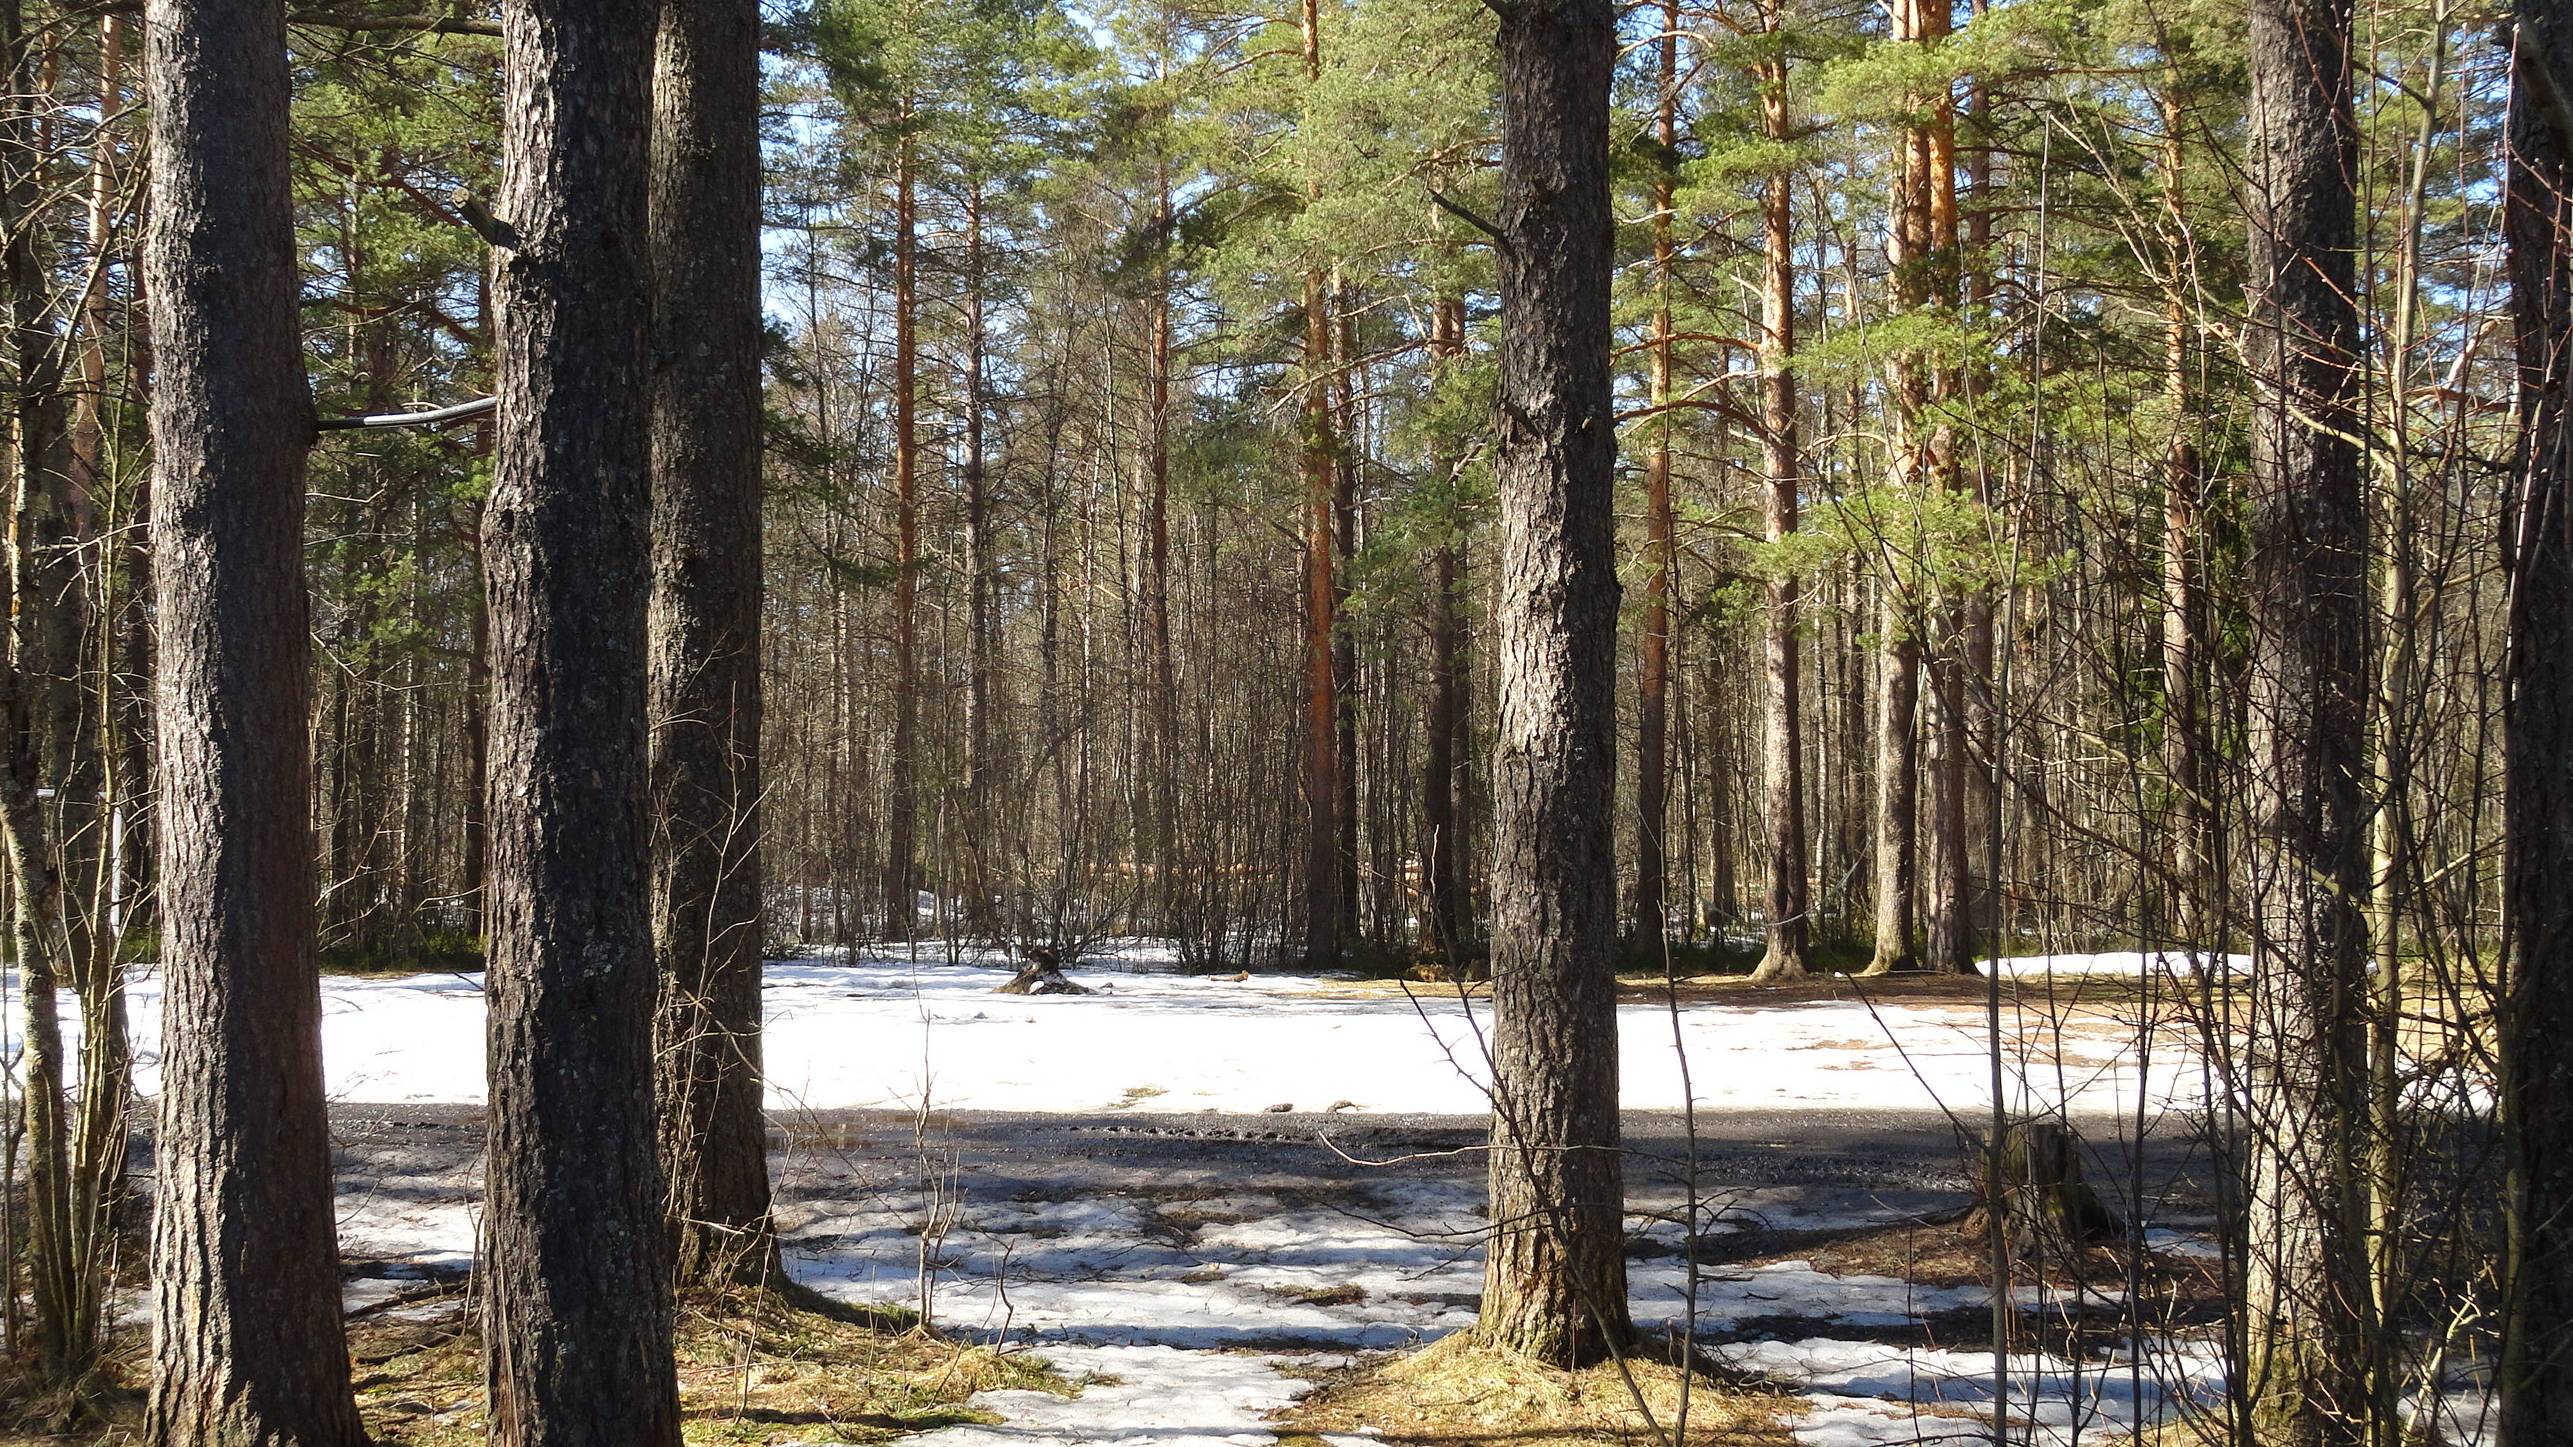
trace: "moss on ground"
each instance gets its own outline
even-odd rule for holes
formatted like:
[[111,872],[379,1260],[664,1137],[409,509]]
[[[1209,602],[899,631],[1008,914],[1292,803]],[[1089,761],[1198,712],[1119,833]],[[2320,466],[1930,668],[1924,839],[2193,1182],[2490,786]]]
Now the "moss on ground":
[[[1280,1418],[1281,1447],[1319,1447],[1325,1434],[1359,1434],[1410,1447],[1478,1447],[1501,1440],[1538,1447],[1615,1447],[1669,1441],[1685,1383],[1689,1400],[1686,1442],[1691,1447],[1788,1447],[1801,1406],[1789,1397],[1728,1382],[1703,1370],[1687,1372],[1668,1362],[1630,1356],[1633,1390],[1614,1362],[1569,1372],[1485,1344],[1470,1332],[1456,1334],[1421,1350],[1324,1377],[1315,1392]],[[1659,1430],[1635,1406],[1639,1391]]]

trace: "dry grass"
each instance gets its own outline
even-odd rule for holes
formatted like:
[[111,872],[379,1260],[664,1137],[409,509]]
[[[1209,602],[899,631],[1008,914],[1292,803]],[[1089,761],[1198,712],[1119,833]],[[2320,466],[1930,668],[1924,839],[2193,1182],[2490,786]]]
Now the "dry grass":
[[0,1357],[0,1447],[52,1447],[56,1444],[120,1443],[136,1439],[142,1421],[143,1389],[149,1374],[148,1340],[141,1331],[125,1330],[110,1338],[107,1354],[90,1376],[75,1388],[39,1385],[30,1375],[28,1361]]
[[[816,1439],[861,1444],[956,1424],[996,1420],[965,1403],[976,1392],[997,1388],[1069,1389],[1032,1358],[961,1345],[909,1327],[900,1315],[851,1309],[798,1294],[738,1292],[687,1300],[679,1314],[676,1353],[686,1441],[754,1447]],[[431,1323],[367,1323],[353,1335],[359,1403],[381,1447],[458,1447],[482,1441],[482,1373],[477,1335],[461,1316]]]
[[[958,1344],[915,1329],[900,1315],[851,1309],[807,1297],[745,1292],[690,1300],[680,1310],[676,1351],[685,1437],[689,1443],[752,1447],[819,1440],[864,1444],[947,1426],[997,1420],[965,1404],[978,1391],[1000,1388],[1071,1389],[1036,1359]],[[466,1447],[484,1440],[483,1381],[479,1339],[460,1300],[448,1296],[426,1321],[371,1315],[350,1322],[352,1369],[360,1412],[379,1447]],[[141,1333],[128,1331],[73,1414],[61,1396],[30,1401],[15,1381],[0,1380],[0,1447],[111,1447],[139,1440],[142,1374],[149,1370]]]
[[[1280,1421],[1281,1447],[1318,1447],[1322,1434],[1365,1433],[1391,1443],[1430,1447],[1478,1447],[1501,1443],[1543,1444],[1547,1447],[1621,1447],[1666,1441],[1677,1416],[1684,1375],[1667,1363],[1630,1357],[1628,1366],[1660,1430],[1648,1425],[1614,1363],[1565,1372],[1486,1345],[1469,1333],[1459,1333],[1420,1351],[1331,1375]],[[1743,1389],[1701,1372],[1688,1379],[1689,1415],[1686,1441],[1693,1447],[1788,1447],[1797,1405],[1783,1396]]]
[[[1991,1280],[1990,1238],[1955,1219],[1904,1222],[1887,1226],[1798,1232],[1747,1232],[1709,1239],[1701,1262],[1710,1268],[1806,1261],[1816,1270],[1840,1276],[1874,1276],[1904,1280],[1923,1287],[1985,1286]],[[2016,1259],[2012,1266],[2015,1285],[2025,1286],[2040,1281],[2057,1292],[2071,1293],[2083,1286],[2125,1286],[2129,1269],[2121,1242],[2084,1245],[2076,1258],[2052,1252],[2038,1260]],[[2222,1300],[2212,1263],[2179,1255],[2147,1253],[2140,1272],[2151,1300],[2210,1308]]]

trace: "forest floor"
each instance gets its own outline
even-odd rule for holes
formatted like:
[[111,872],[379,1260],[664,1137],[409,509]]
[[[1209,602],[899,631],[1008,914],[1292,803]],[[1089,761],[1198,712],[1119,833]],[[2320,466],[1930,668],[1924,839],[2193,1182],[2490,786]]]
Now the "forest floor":
[[[874,958],[772,965],[768,990],[773,1173],[793,1278],[836,1301],[921,1310],[950,1341],[1040,1359],[1054,1376],[983,1382],[948,1368],[908,1422],[934,1447],[1233,1447],[1641,1440],[1618,1378],[1521,1382],[1456,1348],[1420,1367],[1399,1358],[1469,1325],[1480,1289],[1483,1006],[1458,987],[1310,977],[1181,976],[1143,952],[1072,972],[1092,995],[1001,997],[998,964]],[[1857,1447],[1988,1436],[1994,1371],[1988,1265],[1956,1223],[1969,1204],[1969,1133],[1991,1108],[1985,982],[1821,980],[1769,991],[1708,977],[1671,992],[1636,977],[1618,1011],[1629,1146],[1629,1267],[1636,1320],[1665,1344],[1687,1323],[1709,1369],[1693,1400],[1691,1441]],[[2185,1019],[2156,1002],[2186,991],[2185,971],[2150,989],[2133,955],[2013,963],[2002,982],[2004,1106],[2068,1119],[2086,1140],[2091,1178],[2147,1245],[2133,1260],[2099,1251],[2015,1275],[2010,1411],[2029,1441],[2099,1440],[2184,1420],[2221,1396],[2200,1106],[2211,1094]],[[474,1246],[481,1146],[481,998],[475,976],[328,979],[324,1057],[334,1098],[350,1307],[378,1330],[454,1321]],[[818,1443],[880,1436],[741,1422],[713,1440]],[[453,1401],[403,1386],[422,1423],[462,1423],[472,1383],[462,1375]],[[147,980],[133,992],[145,1089],[158,1006]],[[2155,1328],[2136,1342],[2122,1306],[2139,1289]],[[1646,1395],[1669,1411],[1676,1374],[1654,1367]]]
[[[1391,1394],[1362,1380],[1378,1358],[1434,1342],[1470,1323],[1480,1286],[1481,1120],[1454,1116],[1026,1114],[821,1111],[782,1123],[771,1144],[790,1272],[837,1299],[918,1307],[925,1272],[933,1324],[958,1339],[1028,1349],[1082,1390],[993,1390],[972,1399],[998,1422],[945,1428],[923,1439],[943,1447],[1031,1443],[1187,1447],[1485,1441],[1529,1401],[1476,1380]],[[1691,1440],[1852,1447],[1970,1434],[1990,1401],[1990,1315],[1979,1250],[1954,1224],[1967,1201],[1966,1160],[1949,1120],[1935,1110],[1760,1109],[1707,1115],[1694,1136],[1676,1112],[1631,1114],[1629,1271],[1637,1320],[1658,1340],[1691,1318],[1724,1388],[1700,1391]],[[2212,1358],[2197,1344],[2211,1291],[2199,1244],[2208,1219],[2191,1143],[2176,1133],[2122,1153],[2154,1214],[2145,1284],[2170,1331],[2133,1371],[2118,1362],[2111,1308],[2127,1286],[2122,1265],[2097,1254],[2014,1286],[2027,1341],[2013,1357],[2014,1391],[2050,1441],[2100,1437],[2213,1394]],[[480,1127],[476,1112],[436,1106],[345,1107],[339,1116],[344,1226],[354,1307],[461,1273],[471,1258]],[[1593,1374],[1585,1411],[1632,1429],[1618,1383]],[[1566,1444],[1623,1439],[1556,1423],[1557,1431],[1506,1435]]]

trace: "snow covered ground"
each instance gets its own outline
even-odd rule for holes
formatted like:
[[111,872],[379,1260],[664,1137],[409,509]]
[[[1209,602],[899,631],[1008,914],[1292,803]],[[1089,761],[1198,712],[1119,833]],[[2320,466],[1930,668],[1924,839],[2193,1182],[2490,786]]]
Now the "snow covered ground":
[[[1148,1185],[1011,1187],[986,1180],[925,1194],[914,1171],[880,1169],[862,1192],[779,1179],[791,1270],[817,1288],[853,1299],[916,1303],[925,1260],[942,1326],[1026,1345],[1091,1387],[1074,1398],[996,1392],[983,1402],[1006,1421],[934,1434],[938,1446],[1259,1447],[1317,1374],[1369,1352],[1415,1346],[1470,1323],[1481,1283],[1478,1163],[1438,1174],[1326,1184],[1197,1176]],[[1298,1118],[1478,1113],[1485,1105],[1478,1016],[1453,990],[1289,976],[1183,977],[1149,956],[1075,970],[1099,994],[1035,998],[992,995],[1005,967],[881,958],[772,964],[767,980],[772,1103],[789,1123],[843,1110],[917,1107],[1133,1120],[1136,1131],[1186,1130],[1188,1115],[1294,1109]],[[1927,1345],[1940,1314],[1987,1310],[1983,1290],[1834,1272],[1791,1258],[1711,1268],[1697,1284],[1695,1326],[1737,1366],[1771,1377],[1801,1397],[1800,1442],[1838,1447],[1974,1438],[1989,1420],[1991,1355]],[[1986,1110],[1989,1066],[1979,1005],[1844,997],[1692,1001],[1677,1012],[1703,1113]],[[479,1103],[483,1000],[474,978],[334,979],[326,987],[325,1054],[333,1096],[343,1102]],[[2109,1011],[2031,1020],[2013,1011],[2005,1053],[2011,1103],[2130,1114],[2140,1088],[2152,1113],[2193,1106],[2200,1072],[2184,1050],[2157,1048],[2149,1074],[2132,1068],[2133,1031]],[[2218,1369],[2186,1347],[2157,1343],[2140,1375],[2112,1362],[2013,1357],[2014,1410],[2043,1442],[2116,1435],[2220,1390]],[[469,1260],[474,1234],[469,1168],[351,1190],[344,1225],[352,1259],[452,1267]],[[1899,1220],[1900,1209],[1860,1191],[1741,1191],[1701,1231],[1849,1229]],[[1687,1314],[1686,1272],[1669,1201],[1639,1201],[1632,1277],[1638,1321],[1667,1329]],[[1624,1101],[1631,1109],[1675,1109],[1683,1100],[1669,1008],[1632,1002],[1620,1008]],[[2013,962],[2021,976],[2135,976],[2148,962],[2131,954]],[[147,1064],[158,998],[146,981],[134,1001]],[[2176,979],[2190,961],[2153,962]]]
[[[1076,970],[1099,994],[1024,998],[990,993],[1009,973],[1004,967],[867,957],[848,963],[779,962],[768,967],[766,1054],[774,1109],[913,1108],[1031,1112],[1244,1113],[1268,1110],[1469,1113],[1485,1109],[1484,1007],[1465,1005],[1449,987],[1388,988],[1306,976],[1191,977],[1130,960]],[[1990,1108],[1983,1012],[1969,1005],[1850,997],[1792,1003],[1690,1002],[1678,1012],[1700,1109],[1877,1109],[1938,1104],[1963,1113]],[[479,976],[332,977],[324,985],[324,1054],[331,1098],[344,1102],[473,1104],[483,1099],[483,1001]],[[2055,1026],[2013,1013],[2004,1052],[2010,1106],[2132,1115],[2140,1089],[2151,1112],[2193,1109],[2204,1093],[2194,1058],[2182,1048],[2155,1049],[2147,1072],[2133,1068],[2133,1030],[2098,1012]],[[1670,1014],[1660,1005],[1629,1003],[1619,1008],[1624,1104],[1631,1109],[1677,1109],[1684,1097]],[[158,981],[143,973],[130,988],[140,1088],[157,1091]],[[2052,957],[2065,976],[2139,970],[2132,956]]]
[[[1442,987],[1395,988],[1315,977],[1183,977],[1147,956],[1074,972],[1099,994],[1034,998],[992,995],[1006,968],[880,958],[772,964],[767,980],[772,1103],[797,1147],[782,1159],[778,1197],[795,1275],[844,1298],[915,1303],[925,1269],[941,1326],[1031,1347],[1090,1388],[1076,1396],[991,1393],[1004,1424],[934,1433],[936,1447],[1262,1447],[1317,1374],[1374,1351],[1412,1347],[1470,1323],[1480,1285],[1480,1162],[1470,1156],[1392,1172],[1311,1171],[1315,1118],[1388,1122],[1482,1111],[1481,1007]],[[1694,1325],[1733,1366],[1774,1379],[1798,1398],[1797,1438],[1812,1447],[1976,1440],[1990,1431],[1991,1353],[1937,1344],[1989,1307],[1982,1289],[1833,1271],[1774,1253],[1737,1253],[1697,1282]],[[1714,1120],[1804,1116],[1923,1122],[1902,1129],[1944,1133],[1925,1107],[1985,1111],[1989,1065],[1981,1006],[1969,1002],[1745,995],[1686,1003],[1676,1013],[1701,1112]],[[904,1161],[909,1131],[817,1174],[824,1118],[832,1112],[918,1107],[1066,1119],[1064,1130],[1174,1135],[1208,1111],[1238,1119],[1285,1106],[1309,1166],[1246,1178],[1230,1163],[1109,1180],[1067,1160],[1044,1180],[989,1171],[929,1140],[934,1194]],[[330,979],[325,988],[325,1057],[332,1097],[358,1118],[369,1104],[468,1108],[481,1102],[483,1000],[475,977]],[[470,1151],[343,1160],[343,1236],[354,1304],[383,1300],[426,1271],[461,1270],[473,1253],[478,1173]],[[2133,1067],[2136,1028],[2110,1009],[2026,1016],[2013,1009],[2004,1050],[2010,1104],[2102,1115],[2188,1111],[2201,1097],[2197,1060],[2165,1040],[2145,1073]],[[2051,1443],[2119,1436],[2220,1394],[2221,1365],[2190,1341],[2147,1340],[2142,1361],[2014,1354],[2011,1408],[2025,1440]],[[1754,1162],[1750,1185],[1699,1216],[1700,1236],[1855,1229],[1903,1220],[1902,1193],[1769,1185]],[[1636,1198],[1630,1266],[1638,1321],[1667,1329],[1689,1314],[1686,1270],[1667,1180]],[[1665,1111],[1683,1103],[1670,1009],[1636,1002],[1620,1007],[1624,1104]],[[2184,978],[2200,962],[2124,954],[2011,961],[2017,976]],[[157,982],[141,977],[131,999],[144,1089],[156,1090]],[[2156,1247],[2176,1256],[2205,1249],[2194,1220],[2149,1220]]]
[[[1310,1374],[1372,1350],[1413,1347],[1470,1324],[1481,1278],[1477,1189],[1465,1183],[1388,1182],[1315,1206],[1272,1192],[968,1204],[932,1253],[938,1318],[950,1327],[1028,1343],[1068,1373],[1114,1376],[1117,1386],[1067,1401],[999,1393],[985,1403],[1009,1417],[1007,1427],[960,1429],[932,1441],[1178,1447],[1266,1442],[1270,1415],[1309,1390]],[[1695,1323],[1729,1365],[1768,1377],[1805,1398],[1797,1439],[1814,1447],[1867,1447],[1973,1437],[1989,1418],[1991,1354],[1910,1344],[1937,1315],[1989,1309],[1982,1287],[1927,1287],[1890,1277],[1834,1274],[1790,1260],[1705,1269],[1698,1284]],[[2013,1355],[2013,1413],[2041,1444],[2101,1440],[2220,1395],[2221,1373],[2200,1351],[2162,1344],[2136,1373],[2119,1363]],[[918,1297],[918,1226],[928,1206],[916,1195],[801,1221],[789,1267],[810,1285],[855,1299],[912,1302]],[[1629,1262],[1637,1323],[1654,1332],[1671,1331],[1687,1313],[1687,1271],[1672,1226],[1631,1221],[1638,1242],[1661,1241],[1668,1251]],[[1871,1219],[1838,1210],[1765,1219],[1770,1227],[1847,1228]],[[1718,1235],[1749,1224],[1739,1218],[1709,1223]],[[2020,1304],[2038,1309],[2039,1296],[2023,1287]]]

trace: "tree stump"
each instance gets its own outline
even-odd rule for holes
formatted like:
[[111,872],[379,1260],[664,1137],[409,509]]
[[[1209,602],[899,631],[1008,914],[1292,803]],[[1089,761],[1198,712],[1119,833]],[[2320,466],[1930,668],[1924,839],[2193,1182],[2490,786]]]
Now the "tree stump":
[[[2010,1124],[2002,1134],[1998,1165],[2002,1227],[2013,1255],[2024,1258],[2041,1250],[2062,1254],[2123,1235],[2122,1220],[2083,1178],[2081,1137],[2061,1122],[2029,1121]],[[1970,1169],[1977,1199],[1959,1227],[1961,1234],[1980,1239],[1991,1233],[1995,1206],[1988,1136],[1975,1142]]]
[[1072,995],[1093,993],[1089,988],[1072,981],[1063,973],[1058,953],[1050,946],[1032,945],[1022,951],[1026,963],[1011,980],[995,988],[995,993],[1018,995]]

